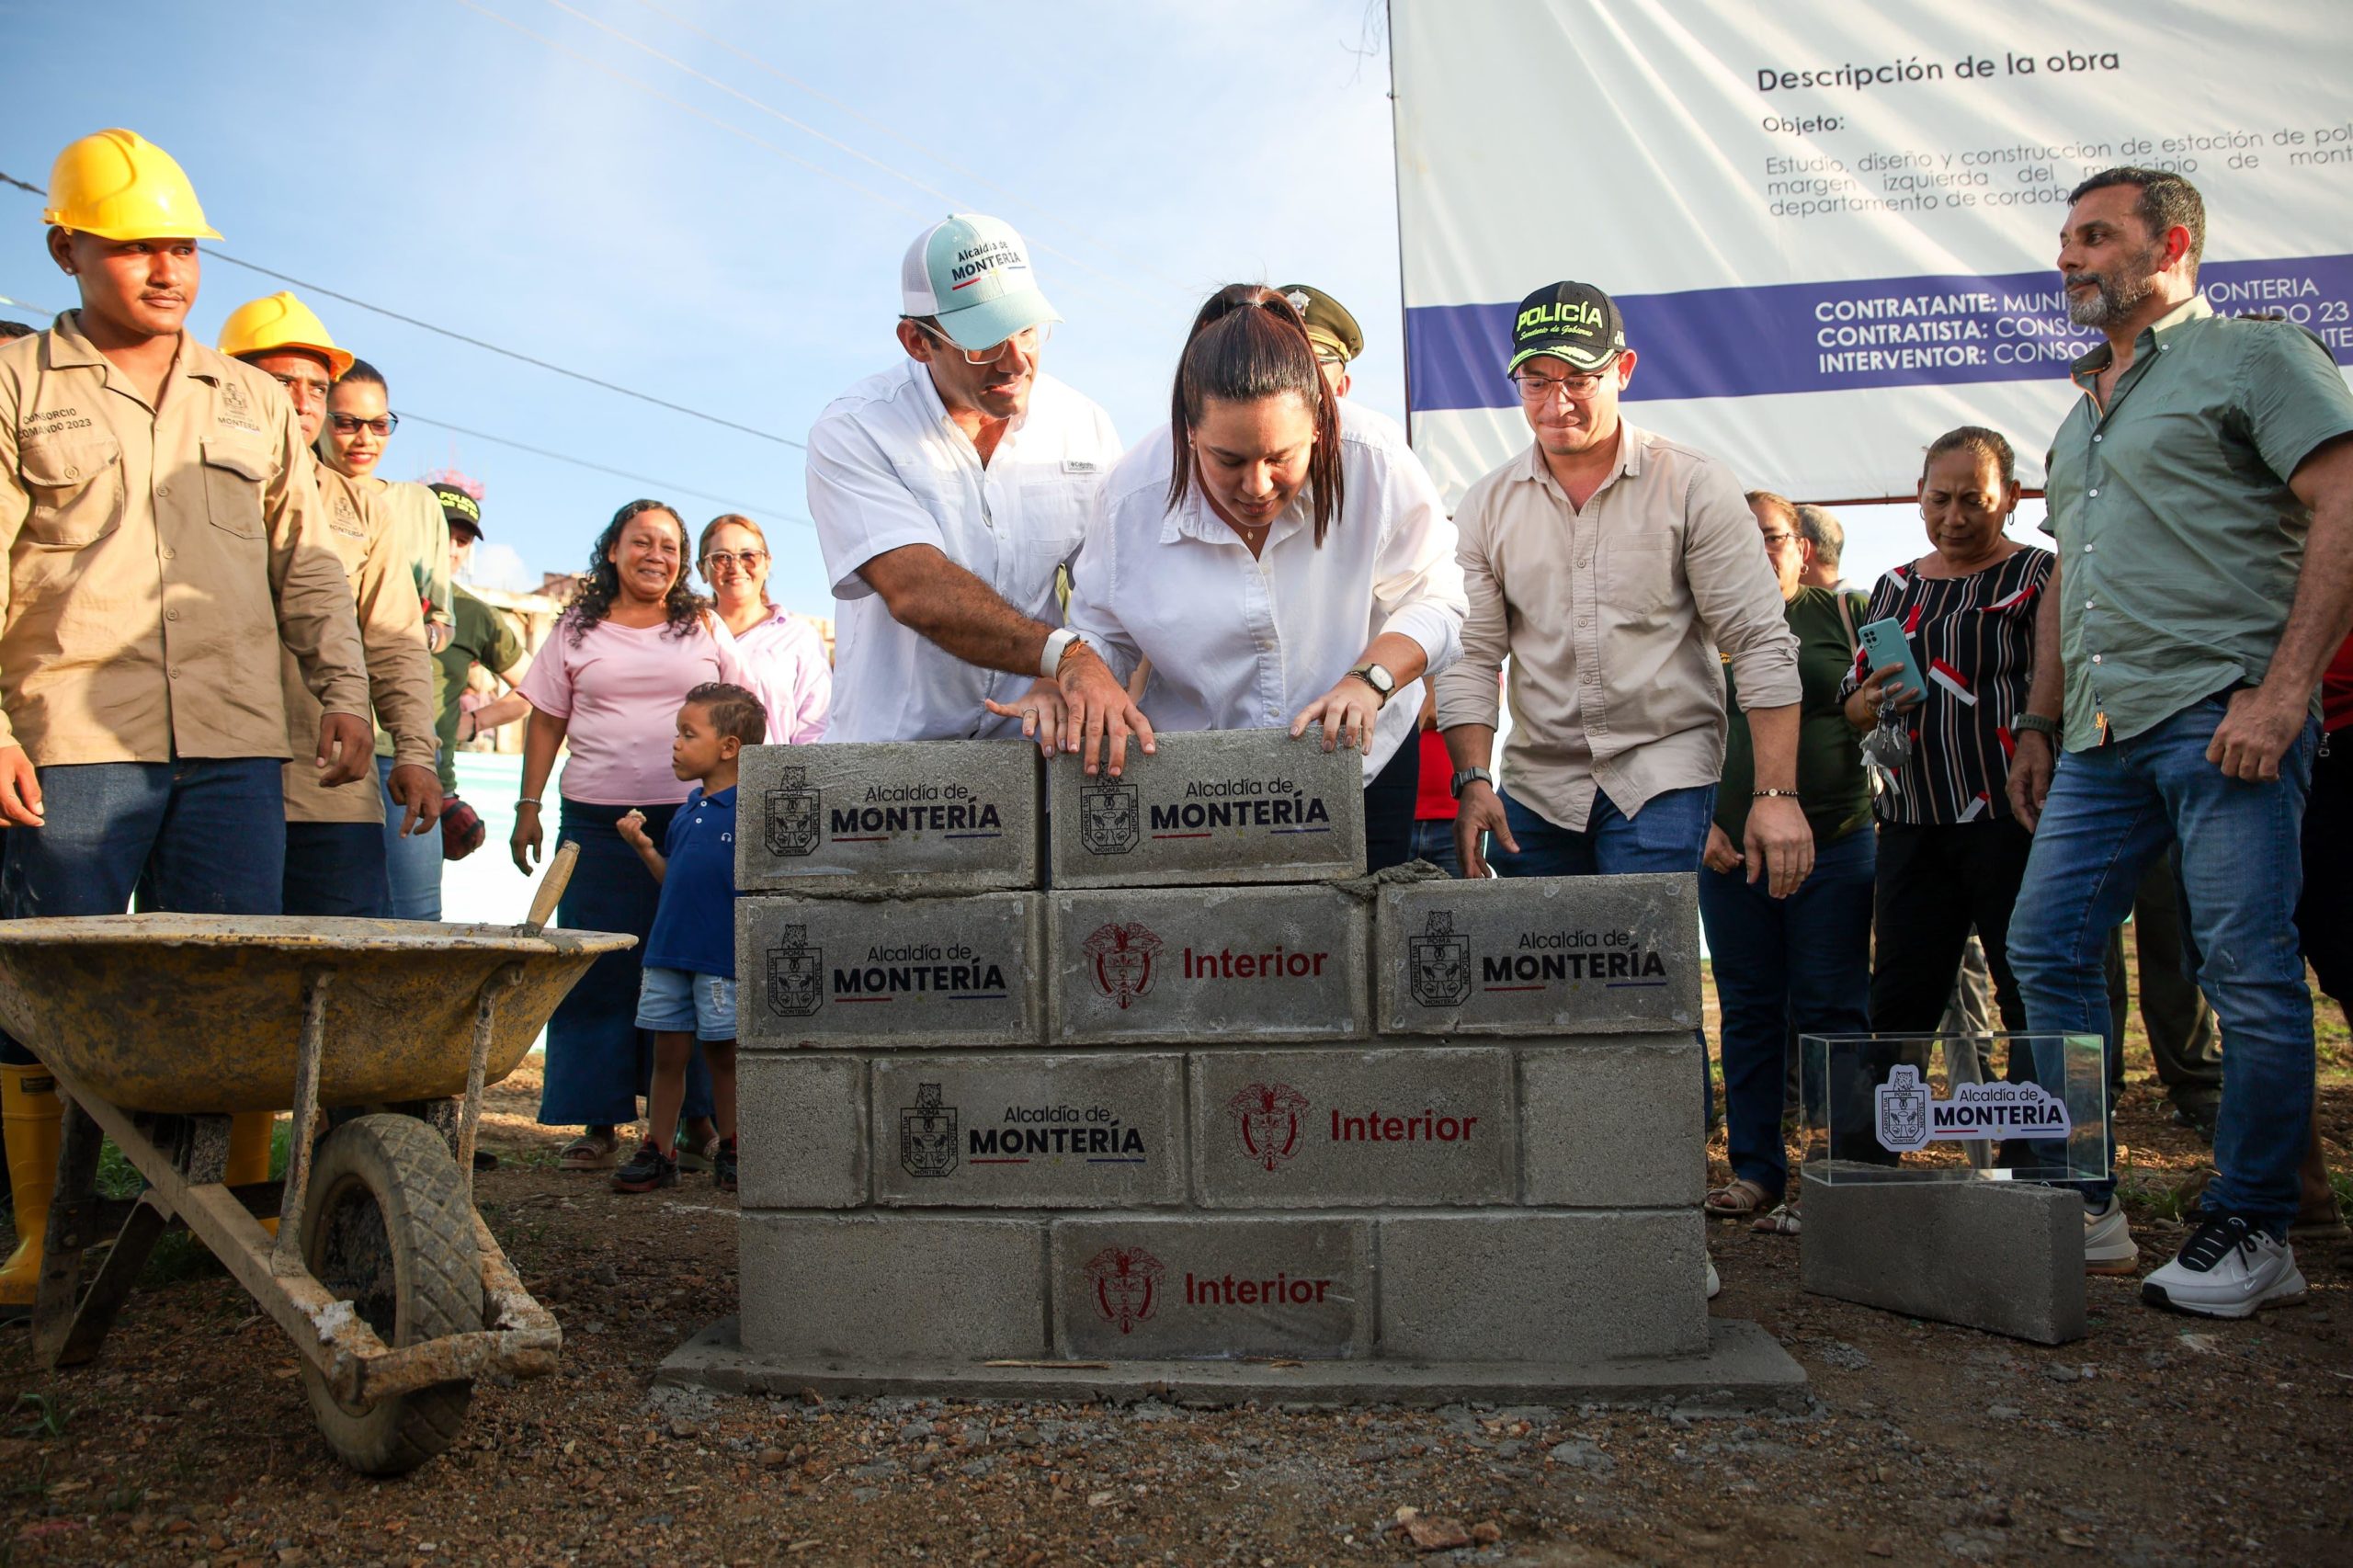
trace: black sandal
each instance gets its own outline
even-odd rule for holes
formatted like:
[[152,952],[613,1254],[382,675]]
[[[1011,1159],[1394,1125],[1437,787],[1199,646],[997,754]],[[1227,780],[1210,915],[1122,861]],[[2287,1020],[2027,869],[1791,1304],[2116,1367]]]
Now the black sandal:
[[639,1193],[676,1187],[679,1169],[676,1158],[664,1153],[650,1136],[643,1140],[635,1154],[612,1175],[611,1187],[616,1192]]

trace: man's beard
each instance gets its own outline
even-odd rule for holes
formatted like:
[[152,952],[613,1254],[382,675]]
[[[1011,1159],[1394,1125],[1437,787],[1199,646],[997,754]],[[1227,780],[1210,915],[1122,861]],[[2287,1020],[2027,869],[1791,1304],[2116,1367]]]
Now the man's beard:
[[[2069,320],[2077,326],[2102,329],[2130,314],[2156,291],[2155,269],[2159,252],[2154,246],[2130,260],[2125,269],[2130,282],[2109,273],[2078,272],[2064,280],[2071,290],[2066,295]],[[2071,292],[2074,285],[2087,281],[2096,285],[2096,292],[2088,299]]]

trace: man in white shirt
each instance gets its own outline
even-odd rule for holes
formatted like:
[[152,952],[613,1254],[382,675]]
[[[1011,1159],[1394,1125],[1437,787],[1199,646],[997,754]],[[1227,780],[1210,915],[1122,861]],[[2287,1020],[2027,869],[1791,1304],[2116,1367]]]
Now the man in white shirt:
[[[1038,368],[1055,314],[1037,285],[1023,242],[1005,222],[962,213],[927,228],[904,256],[897,338],[908,359],[859,383],[829,404],[809,435],[807,497],[840,609],[830,742],[1021,736],[1075,752],[1086,731],[1112,738],[1110,771],[1119,772],[1129,731],[1150,751],[1150,728],[1100,659],[1062,629],[1057,571],[1081,542],[1100,482],[1122,449],[1106,412]],[[1056,678],[1061,690],[1030,687],[1040,675]]]

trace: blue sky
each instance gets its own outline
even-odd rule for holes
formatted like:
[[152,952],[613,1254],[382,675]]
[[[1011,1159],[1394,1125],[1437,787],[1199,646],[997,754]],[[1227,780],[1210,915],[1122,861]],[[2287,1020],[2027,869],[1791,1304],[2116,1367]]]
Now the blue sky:
[[[1061,313],[1047,368],[1108,406],[1129,441],[1164,417],[1183,325],[1206,292],[1233,279],[1316,282],[1352,305],[1369,335],[1354,395],[1385,414],[1404,415],[1389,75],[1380,0],[1080,4],[1043,0],[957,8],[897,0],[790,7],[722,0],[404,0],[365,7],[244,0],[231,28],[216,6],[110,0],[98,30],[90,6],[0,4],[0,31],[13,58],[106,62],[16,74],[0,169],[39,186],[65,142],[105,126],[126,125],[166,148],[189,172],[226,255],[794,441],[832,395],[896,359],[897,262],[913,234],[952,207],[996,213],[1022,228]],[[394,437],[384,472],[406,479],[451,464],[483,481],[495,570],[574,569],[614,507],[642,494],[672,500],[693,527],[732,506],[762,520],[778,554],[770,591],[790,608],[831,613],[794,448],[654,408],[306,292],[338,340],[385,372],[396,409],[648,476],[656,483],[600,474],[409,420]],[[57,309],[74,301],[42,248],[37,198],[0,187],[0,295]],[[1850,516],[1849,574],[1868,574],[1919,548],[1916,518],[1892,508]],[[235,304],[285,286],[213,256],[190,325],[209,341]]]

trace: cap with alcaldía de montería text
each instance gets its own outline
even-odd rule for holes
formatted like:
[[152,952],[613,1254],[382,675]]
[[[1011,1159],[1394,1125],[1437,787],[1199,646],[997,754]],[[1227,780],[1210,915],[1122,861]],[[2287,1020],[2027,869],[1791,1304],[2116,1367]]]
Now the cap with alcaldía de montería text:
[[1037,285],[1028,249],[1017,232],[1001,221],[979,214],[954,214],[918,235],[902,263],[903,315],[936,318],[942,332],[960,347],[975,352],[997,346],[1027,329],[1061,320]]

